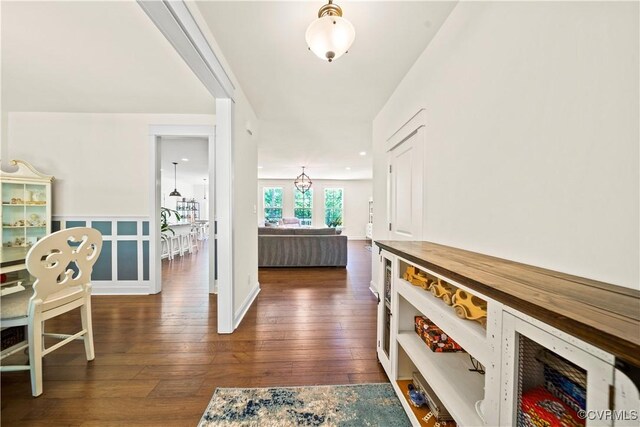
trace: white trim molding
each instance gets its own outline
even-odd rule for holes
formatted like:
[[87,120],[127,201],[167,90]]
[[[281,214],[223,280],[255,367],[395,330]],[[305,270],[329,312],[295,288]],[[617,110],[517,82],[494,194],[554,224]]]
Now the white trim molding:
[[234,319],[234,329],[238,327],[241,322],[254,301],[257,297],[261,290],[259,281],[247,296],[245,300],[239,309]]
[[221,98],[234,99],[234,85],[210,46],[184,1],[152,0],[138,0],[138,3],[183,59],[208,90],[216,99]]
[[385,145],[386,151],[389,151],[410,137],[422,127],[426,126],[426,108],[421,108],[417,113],[412,116],[409,120],[399,127],[400,128],[388,138]]

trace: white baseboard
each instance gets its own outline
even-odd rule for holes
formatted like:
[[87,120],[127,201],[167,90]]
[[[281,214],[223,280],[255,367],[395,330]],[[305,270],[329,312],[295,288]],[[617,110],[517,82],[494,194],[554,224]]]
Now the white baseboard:
[[348,238],[348,240],[370,240],[365,236],[347,236]]
[[99,281],[95,282],[92,282],[91,292],[93,296],[106,295],[149,295],[155,293],[155,289],[151,290],[151,282],[148,281],[144,284],[140,282],[132,282],[128,283],[124,281]]
[[241,306],[238,312],[234,318],[234,331],[238,327],[245,315],[248,310],[261,290],[259,282],[258,282],[247,296],[245,300]]

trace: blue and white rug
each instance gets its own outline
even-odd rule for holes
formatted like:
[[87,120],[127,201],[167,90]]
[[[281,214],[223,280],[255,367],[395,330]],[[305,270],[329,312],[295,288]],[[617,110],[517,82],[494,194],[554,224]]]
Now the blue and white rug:
[[390,383],[374,384],[277,388],[265,388],[245,389],[217,388],[198,426],[230,426],[283,427],[287,426],[358,427],[370,426],[391,427],[403,427],[411,425]]

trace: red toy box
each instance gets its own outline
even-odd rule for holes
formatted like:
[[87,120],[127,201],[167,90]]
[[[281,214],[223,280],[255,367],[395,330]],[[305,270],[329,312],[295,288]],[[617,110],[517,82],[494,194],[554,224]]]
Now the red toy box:
[[579,419],[576,412],[541,386],[523,393],[521,400],[521,409],[519,425],[535,427],[580,427],[585,425],[585,420]]
[[415,328],[416,332],[433,352],[465,352],[457,343],[426,317],[420,316],[415,316]]

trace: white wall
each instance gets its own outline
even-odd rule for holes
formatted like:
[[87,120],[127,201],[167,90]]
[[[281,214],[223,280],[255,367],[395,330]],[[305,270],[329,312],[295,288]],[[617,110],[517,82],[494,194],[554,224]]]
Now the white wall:
[[[384,141],[423,106],[427,110],[426,141],[427,160],[425,186],[428,208],[423,239],[634,288],[639,288],[639,40],[638,3],[542,2],[460,2],[428,48],[423,52],[374,121],[374,191],[376,219],[386,216],[386,185]],[[374,239],[385,239],[384,221],[375,221]]]
[[25,160],[44,173],[56,176],[53,186],[54,195],[53,216],[149,216],[149,188],[150,166],[149,125],[167,124],[200,125],[211,125],[215,123],[215,115],[118,114],[61,113],[9,113],[8,158]]
[[[234,178],[233,186],[234,256],[234,304],[236,316],[254,293],[258,284],[258,250],[257,229],[255,225],[257,221],[256,202],[254,195],[257,181],[257,118],[244,94],[241,90],[236,89],[236,98],[233,161]],[[247,122],[253,123],[253,136],[248,133],[246,127]]]
[[[324,220],[324,189],[329,188],[343,188],[344,213],[343,222],[344,234],[351,239],[365,239],[366,225],[368,221],[368,203],[372,193],[372,180],[320,180],[312,178],[313,202],[312,227],[325,227]],[[260,222],[264,222],[264,206],[263,191],[264,187],[283,187],[283,217],[294,217],[294,192],[293,179],[290,180],[258,180],[258,218]]]

